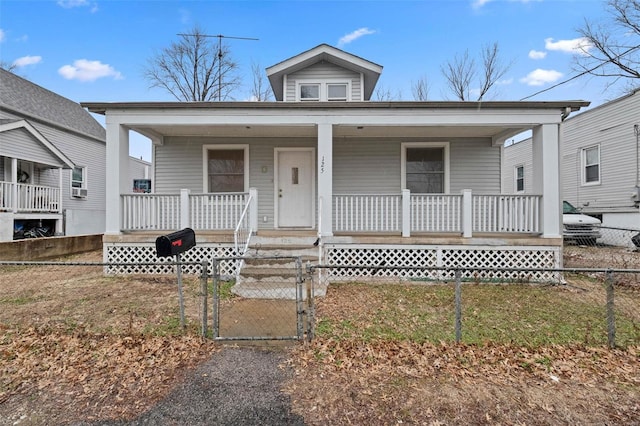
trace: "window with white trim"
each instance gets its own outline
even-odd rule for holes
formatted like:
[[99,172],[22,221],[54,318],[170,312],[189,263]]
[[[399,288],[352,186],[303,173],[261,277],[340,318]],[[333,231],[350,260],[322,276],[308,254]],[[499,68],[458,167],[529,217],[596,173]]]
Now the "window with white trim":
[[347,84],[343,83],[337,84],[327,84],[327,101],[347,101]]
[[300,84],[300,101],[320,101],[320,84]]
[[207,192],[213,193],[226,192],[246,192],[248,187],[248,147],[243,145],[239,146],[213,146],[205,146],[205,158],[206,186]]
[[298,81],[297,86],[297,97],[299,101],[348,101],[350,97],[350,83],[342,81],[327,81],[323,82],[309,81]]
[[81,167],[77,166],[73,168],[71,175],[71,188],[86,188],[86,167]]
[[403,188],[409,189],[411,193],[447,193],[449,189],[448,187],[449,157],[448,143],[424,143],[414,144],[402,144],[402,165],[403,173],[402,180]]
[[583,185],[600,184],[600,148],[599,144],[594,146],[582,149],[582,166],[583,172],[582,181]]
[[526,189],[525,188],[524,165],[519,165],[515,167],[514,177],[515,179],[515,183],[514,187],[516,192],[522,192]]

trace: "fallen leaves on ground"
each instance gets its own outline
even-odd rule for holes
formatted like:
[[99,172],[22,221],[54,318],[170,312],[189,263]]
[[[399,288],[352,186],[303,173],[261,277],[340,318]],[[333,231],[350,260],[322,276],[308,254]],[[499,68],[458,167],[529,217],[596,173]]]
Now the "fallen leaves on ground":
[[488,344],[484,346],[380,341],[340,341],[319,338],[297,349],[290,360],[297,376],[286,387],[294,402],[294,408],[310,424],[459,424],[463,423],[518,424],[561,423],[584,424],[638,424],[640,417],[640,347],[633,347],[623,350],[598,347],[560,346],[533,348],[506,345]]
[[69,334],[64,331],[44,327],[17,330],[3,329],[0,337],[0,417],[7,419],[17,419],[21,416],[37,417],[31,421],[38,423],[38,413],[42,413],[51,424],[72,420],[118,419],[129,418],[139,414],[166,395],[186,371],[209,357],[216,350],[213,343],[198,337],[186,336],[101,335],[76,332]]

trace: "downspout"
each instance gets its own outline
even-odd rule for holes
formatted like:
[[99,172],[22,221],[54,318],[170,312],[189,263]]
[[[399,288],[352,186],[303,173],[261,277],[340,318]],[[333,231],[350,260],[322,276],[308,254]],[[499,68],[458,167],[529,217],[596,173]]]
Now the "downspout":
[[634,201],[634,205],[637,206],[640,204],[640,158],[639,160],[640,154],[640,126],[635,123],[633,127],[636,140],[636,178],[635,189],[633,195]]

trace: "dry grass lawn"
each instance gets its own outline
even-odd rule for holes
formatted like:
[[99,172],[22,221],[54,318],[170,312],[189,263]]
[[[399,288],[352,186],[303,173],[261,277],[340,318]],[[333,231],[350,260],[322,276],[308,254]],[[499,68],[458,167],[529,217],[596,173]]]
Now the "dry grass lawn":
[[[406,301],[383,298],[375,286],[330,285],[327,297],[317,301],[318,337],[312,342],[293,347],[288,364],[296,373],[283,390],[291,395],[293,409],[311,425],[342,424],[640,424],[640,347],[632,331],[640,313],[637,288],[623,294],[628,337],[624,348],[611,350],[585,334],[583,341],[561,344],[534,344],[501,341],[457,344],[446,341],[361,332],[378,320],[385,309],[410,309]],[[103,277],[101,267],[89,266],[0,267],[0,424],[43,425],[67,424],[76,420],[132,419],[164,397],[194,367],[220,349],[216,344],[198,337],[201,298],[198,279],[185,278],[185,303],[188,326],[184,333],[179,328],[175,277]],[[566,298],[579,303],[602,303],[602,291],[591,280],[585,280],[569,286],[541,289],[556,298]],[[437,296],[423,296],[435,316],[442,314]],[[419,327],[406,310],[398,326],[410,330]],[[91,253],[64,260],[101,262],[100,253]]]

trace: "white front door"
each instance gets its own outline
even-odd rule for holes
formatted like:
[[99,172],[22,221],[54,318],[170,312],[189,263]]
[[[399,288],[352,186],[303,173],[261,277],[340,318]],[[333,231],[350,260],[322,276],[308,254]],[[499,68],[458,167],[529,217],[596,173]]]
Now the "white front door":
[[314,172],[314,149],[276,149],[276,164],[277,176],[275,188],[276,192],[277,224],[278,228],[298,227],[311,228],[314,224],[314,203],[315,195]]

